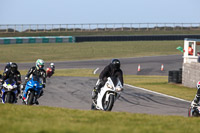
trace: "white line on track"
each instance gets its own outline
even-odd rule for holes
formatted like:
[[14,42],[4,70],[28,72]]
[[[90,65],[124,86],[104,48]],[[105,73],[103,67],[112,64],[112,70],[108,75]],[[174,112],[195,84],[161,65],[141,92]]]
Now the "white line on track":
[[96,73],[99,69],[100,68],[96,68],[93,73],[93,74],[97,74]]
[[171,98],[182,101],[187,102],[189,102],[190,104],[191,101],[186,100],[172,96],[164,94],[157,92],[149,90],[142,88],[134,86],[128,84],[124,84],[129,87],[138,89],[146,91],[157,94],[163,96]]

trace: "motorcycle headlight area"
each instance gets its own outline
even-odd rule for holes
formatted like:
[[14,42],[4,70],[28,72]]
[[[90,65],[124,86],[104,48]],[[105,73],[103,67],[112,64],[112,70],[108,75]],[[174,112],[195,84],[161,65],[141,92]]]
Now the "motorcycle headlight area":
[[106,84],[108,88],[112,89],[113,87],[108,83]]
[[15,87],[11,85],[10,85],[3,86],[9,90],[15,89],[13,88]]
[[123,87],[122,89],[120,86],[117,86],[116,89],[116,91],[122,91]]

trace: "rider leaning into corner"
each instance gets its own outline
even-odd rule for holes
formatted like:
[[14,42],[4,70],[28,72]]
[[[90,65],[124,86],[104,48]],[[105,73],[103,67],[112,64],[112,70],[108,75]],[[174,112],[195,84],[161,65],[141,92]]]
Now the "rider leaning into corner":
[[195,96],[194,100],[192,101],[191,106],[194,106],[198,105],[198,104],[200,100],[200,81],[198,81],[197,84],[196,88],[197,86],[197,94]]
[[[38,76],[42,78],[43,82],[42,81],[43,85],[43,88],[45,88],[46,80],[46,71],[44,69],[44,61],[42,59],[38,59],[36,62],[36,65],[30,68],[26,76],[25,77],[25,81],[23,85],[22,92],[25,88],[25,86],[26,84],[32,76]],[[43,91],[42,89],[41,95],[43,95]]]
[[120,70],[120,65],[121,65],[119,60],[117,59],[112,59],[110,64],[106,66],[100,74],[99,77],[99,84],[96,85],[96,87],[94,87],[92,94],[92,99],[96,99],[98,93],[100,93],[101,89],[104,85],[106,82],[108,77],[118,77],[123,87],[123,73],[121,69]]

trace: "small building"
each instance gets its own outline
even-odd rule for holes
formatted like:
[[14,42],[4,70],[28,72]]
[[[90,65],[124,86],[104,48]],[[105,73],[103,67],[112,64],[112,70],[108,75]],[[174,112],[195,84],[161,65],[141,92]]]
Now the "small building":
[[186,38],[184,41],[184,52],[183,57],[184,59],[183,64],[182,83],[183,85],[188,87],[195,88],[198,81],[200,81],[200,39],[190,39]]

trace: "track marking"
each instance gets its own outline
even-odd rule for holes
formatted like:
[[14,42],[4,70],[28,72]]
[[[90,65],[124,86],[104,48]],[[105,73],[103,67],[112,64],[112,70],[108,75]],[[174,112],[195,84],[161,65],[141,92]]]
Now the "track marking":
[[157,94],[163,96],[171,98],[182,101],[191,103],[191,101],[186,100],[172,96],[161,93],[149,90],[147,90],[147,89],[134,86],[127,84],[123,84],[129,87],[138,89],[146,91]]
[[100,68],[96,68],[93,73],[93,74],[97,74],[96,73],[99,69]]

